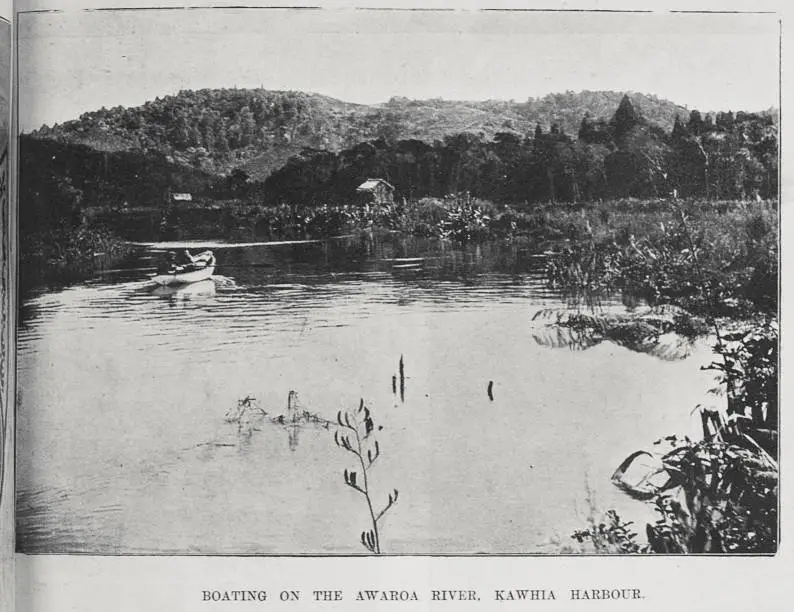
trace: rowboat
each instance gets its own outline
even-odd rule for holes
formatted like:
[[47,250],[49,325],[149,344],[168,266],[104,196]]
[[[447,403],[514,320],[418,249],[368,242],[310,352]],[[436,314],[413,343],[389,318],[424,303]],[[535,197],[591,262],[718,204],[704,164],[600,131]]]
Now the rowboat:
[[205,251],[193,257],[193,262],[182,266],[174,266],[166,272],[161,272],[154,276],[152,280],[159,285],[164,286],[181,285],[194,283],[210,279],[214,273],[216,264],[216,260],[212,251]]
[[160,297],[167,298],[172,301],[186,301],[208,297],[213,297],[216,293],[216,283],[211,279],[205,279],[205,280],[187,284],[162,285],[158,285],[153,288],[152,294]]

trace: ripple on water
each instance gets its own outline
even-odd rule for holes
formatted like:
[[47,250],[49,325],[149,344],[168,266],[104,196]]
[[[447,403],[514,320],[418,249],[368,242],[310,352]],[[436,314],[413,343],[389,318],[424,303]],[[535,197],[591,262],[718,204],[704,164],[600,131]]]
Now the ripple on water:
[[[360,552],[359,500],[345,493],[340,474],[349,465],[326,430],[291,436],[286,430],[261,427],[246,437],[224,419],[227,410],[250,393],[271,416],[283,413],[290,390],[297,390],[305,407],[327,419],[364,397],[375,413],[383,454],[378,467],[377,486],[398,488],[401,494],[384,536],[393,552],[535,551],[550,534],[582,526],[576,510],[583,502],[585,475],[600,501],[630,515],[607,483],[616,463],[639,443],[683,429],[704,385],[696,363],[660,361],[605,344],[590,351],[554,351],[532,340],[539,324],[531,319],[541,308],[564,308],[567,302],[544,285],[537,261],[508,246],[466,247],[414,243],[394,236],[386,241],[218,248],[223,275],[204,286],[157,292],[150,279],[108,274],[92,282],[29,296],[23,303],[19,342],[18,474],[17,529],[20,550],[27,552],[94,552],[251,553]],[[404,399],[391,391],[402,355],[406,374]],[[392,268],[396,260],[423,258],[422,269],[408,273]],[[494,380],[494,401],[484,390]],[[531,492],[544,491],[542,505]]]

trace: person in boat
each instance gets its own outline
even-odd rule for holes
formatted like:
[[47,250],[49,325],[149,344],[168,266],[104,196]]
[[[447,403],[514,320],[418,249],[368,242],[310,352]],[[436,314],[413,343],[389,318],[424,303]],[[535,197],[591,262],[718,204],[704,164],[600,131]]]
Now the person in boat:
[[194,266],[195,260],[187,249],[179,253],[170,250],[166,255],[166,260],[159,272],[170,274],[184,271],[186,267]]
[[177,260],[177,265],[192,265],[196,263],[195,259],[189,251],[190,250],[186,249],[180,253],[180,255]]
[[175,256],[175,271],[179,272],[184,271],[188,271],[205,267],[207,265],[207,261],[201,257],[197,257],[192,255],[189,250],[185,249]]
[[167,252],[165,257],[165,261],[159,266],[158,271],[161,274],[166,274],[174,272],[176,269],[176,254],[172,251]]

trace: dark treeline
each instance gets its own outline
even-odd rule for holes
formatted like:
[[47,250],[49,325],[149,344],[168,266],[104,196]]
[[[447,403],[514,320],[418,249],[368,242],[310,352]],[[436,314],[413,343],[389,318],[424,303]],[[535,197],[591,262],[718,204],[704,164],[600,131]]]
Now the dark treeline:
[[110,152],[99,151],[88,146],[22,136],[20,140],[20,169],[19,197],[20,231],[24,234],[64,225],[79,226],[84,209],[89,206],[103,205],[111,208],[129,206],[164,206],[170,190],[209,193],[216,179],[204,172],[175,164],[161,153],[151,151],[144,155],[128,151]]
[[676,194],[681,197],[740,199],[756,196],[774,198],[777,191],[777,126],[772,114],[718,113],[714,116],[692,111],[687,118],[677,118],[670,133],[646,120],[626,95],[610,121],[583,116],[576,138],[554,124],[547,129],[538,124],[533,133],[523,136],[504,131],[487,140],[482,134],[460,133],[429,144],[415,139],[390,142],[385,139],[362,143],[338,153],[307,148],[268,178],[263,187],[253,188],[268,203],[349,203],[362,177],[383,177],[395,185],[397,198],[414,198],[464,192],[500,203],[575,201],[627,197],[656,197]]

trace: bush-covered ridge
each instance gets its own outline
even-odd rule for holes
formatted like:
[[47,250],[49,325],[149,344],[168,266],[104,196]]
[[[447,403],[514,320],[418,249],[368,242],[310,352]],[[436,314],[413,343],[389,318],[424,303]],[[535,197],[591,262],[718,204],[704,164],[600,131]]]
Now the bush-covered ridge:
[[[100,151],[160,151],[178,163],[216,173],[225,173],[238,166],[256,179],[263,179],[305,147],[337,151],[364,141],[382,138],[386,140],[415,139],[428,143],[461,132],[481,133],[488,140],[500,131],[526,135],[538,124],[549,126],[556,123],[564,133],[575,134],[584,115],[600,118],[612,116],[619,104],[623,93],[608,91],[565,92],[519,102],[511,101],[483,101],[479,102],[393,98],[387,103],[369,106],[349,103],[313,93],[256,89],[202,89],[161,97],[134,108],[117,107],[84,113],[78,119],[54,126],[44,126],[32,133],[35,137],[88,145]],[[686,109],[666,100],[634,92],[630,97],[649,121],[667,130],[671,129],[676,115],[687,113]]]

